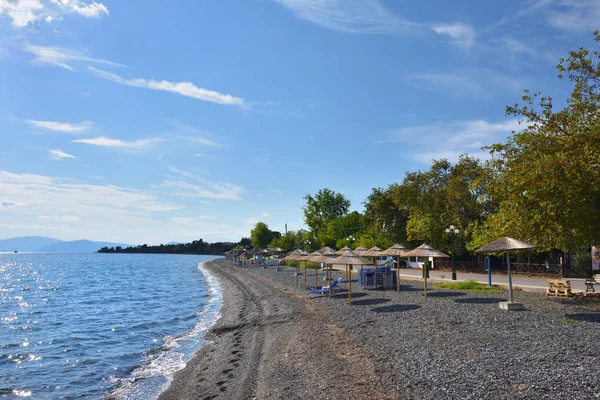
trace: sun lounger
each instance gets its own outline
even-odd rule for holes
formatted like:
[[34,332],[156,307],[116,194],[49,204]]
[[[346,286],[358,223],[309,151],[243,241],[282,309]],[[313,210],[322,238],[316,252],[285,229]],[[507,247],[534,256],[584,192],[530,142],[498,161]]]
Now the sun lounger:
[[[311,290],[305,292],[305,294],[309,295],[310,294],[321,294],[321,295],[329,293],[329,285],[328,285],[317,288],[311,288]],[[337,286],[342,280],[342,278],[339,278],[331,283],[331,290],[335,292],[337,290],[338,290]]]

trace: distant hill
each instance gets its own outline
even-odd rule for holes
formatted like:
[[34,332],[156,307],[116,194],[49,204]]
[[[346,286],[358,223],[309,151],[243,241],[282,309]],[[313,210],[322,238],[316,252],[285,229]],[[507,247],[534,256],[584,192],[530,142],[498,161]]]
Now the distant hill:
[[0,252],[11,252],[16,250],[20,252],[42,252],[65,253],[91,253],[96,252],[103,247],[112,247],[119,246],[126,247],[130,245],[126,244],[105,242],[97,242],[86,240],[64,241],[52,238],[35,236],[23,237],[0,240]]
[[77,240],[75,241],[66,241],[58,243],[53,244],[49,246],[39,249],[38,252],[59,253],[92,253],[97,252],[100,248],[105,247],[113,247],[117,246],[126,247],[130,245],[126,244],[106,242],[97,242],[86,240]]
[[36,236],[29,236],[27,237],[22,237],[0,240],[0,252],[11,252],[15,250],[23,252],[33,252],[37,251],[42,248],[56,244],[62,242],[61,240],[52,238]]

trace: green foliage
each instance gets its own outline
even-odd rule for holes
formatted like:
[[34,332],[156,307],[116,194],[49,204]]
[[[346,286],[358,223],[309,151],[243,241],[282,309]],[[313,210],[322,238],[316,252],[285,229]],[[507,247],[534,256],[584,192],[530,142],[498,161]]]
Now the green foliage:
[[210,243],[204,242],[203,238],[189,243],[173,244],[166,245],[162,244],[154,246],[145,244],[142,245],[123,248],[119,246],[109,248],[105,247],[101,248],[97,253],[133,253],[156,254],[222,254],[227,251],[241,247],[239,243],[222,242]]
[[267,248],[272,241],[276,238],[281,236],[280,232],[272,231],[268,228],[268,225],[262,222],[257,222],[254,229],[251,230],[251,245],[258,248],[262,249]]
[[466,280],[468,281],[459,282],[443,283],[437,284],[437,287],[441,289],[456,290],[467,292],[502,292],[505,290],[503,288],[495,286],[491,287],[473,280]]
[[307,226],[314,232],[318,232],[323,228],[331,221],[347,214],[350,206],[350,201],[343,195],[326,188],[319,190],[314,197],[309,194],[304,197],[306,204],[303,208],[304,212],[304,219]]
[[274,238],[267,247],[275,248],[279,247],[287,250],[296,249],[301,247],[302,239],[304,233],[303,229],[298,231],[289,231],[287,234]]
[[[495,176],[489,188],[491,196],[499,202],[499,212],[489,217],[481,234],[487,239],[505,235],[518,237],[546,247],[572,251],[579,249],[582,244],[600,243],[600,220],[594,213],[600,209],[600,153],[600,52],[580,49],[570,52],[568,59],[561,59],[558,66],[559,78],[567,77],[574,86],[565,108],[555,112],[552,97],[525,91],[522,105],[516,104],[506,108],[507,115],[520,118],[523,129],[513,134],[506,144],[496,144],[488,148],[493,156],[489,164]],[[600,34],[595,31],[596,41],[600,41]]]

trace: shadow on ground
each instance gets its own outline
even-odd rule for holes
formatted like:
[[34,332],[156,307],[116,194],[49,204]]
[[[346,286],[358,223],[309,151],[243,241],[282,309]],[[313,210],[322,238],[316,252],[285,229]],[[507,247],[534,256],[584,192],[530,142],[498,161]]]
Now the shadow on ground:
[[[368,299],[356,300],[356,302],[353,298],[352,304],[355,305],[374,305],[386,303],[392,301],[389,299],[378,298],[374,298],[372,299]],[[354,299],[354,294],[353,297]]]
[[428,296],[431,297],[454,297],[463,296],[467,294],[463,292],[454,291],[450,292],[428,292]]
[[456,299],[455,302],[465,304],[493,304],[498,303],[502,301],[506,301],[504,299],[496,298],[459,298],[461,299]]
[[370,310],[377,313],[381,313],[402,312],[416,310],[420,308],[421,308],[421,306],[409,304],[405,305],[393,305],[378,307],[372,309]]
[[565,315],[567,319],[578,321],[583,321],[587,322],[600,323],[600,313],[578,313],[576,314],[567,314]]

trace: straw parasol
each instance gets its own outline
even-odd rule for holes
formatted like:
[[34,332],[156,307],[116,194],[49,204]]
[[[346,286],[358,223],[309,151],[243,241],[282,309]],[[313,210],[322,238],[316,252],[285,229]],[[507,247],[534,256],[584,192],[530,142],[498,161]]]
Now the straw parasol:
[[387,249],[381,253],[382,255],[387,256],[395,256],[397,261],[397,291],[400,292],[400,267],[399,256],[401,256],[409,251],[407,248],[399,244],[395,244],[395,245]]
[[[308,255],[308,261],[319,263],[330,263],[335,257],[335,250],[333,254],[323,254],[318,250]],[[315,289],[318,285],[318,272],[315,268]],[[331,273],[329,273],[329,286],[330,288],[329,293],[329,297],[331,297]]]
[[[509,283],[509,301],[506,305],[506,310],[517,309],[523,309],[522,304],[518,303],[514,303],[510,263],[510,257],[509,255],[510,251],[521,250],[527,250],[539,248],[540,246],[508,237],[503,237],[492,242],[475,251],[477,253],[498,253],[502,252],[506,253],[507,267],[507,271]],[[499,307],[503,308],[502,303]]]
[[305,251],[300,249],[296,249],[288,254],[284,259],[286,261],[297,261],[296,266],[296,287],[298,288],[299,284],[298,283],[298,271],[300,262],[302,257],[308,255]]
[[[431,258],[449,257],[449,256],[437,250],[426,244],[424,244],[416,248],[411,251],[402,254],[402,257],[433,257]],[[427,296],[427,266],[425,263],[424,270],[424,296]]]
[[362,255],[366,256],[377,257],[381,255],[382,251],[382,249],[376,246],[373,246],[373,247],[364,252],[364,254]]
[[351,247],[345,246],[344,247],[336,252],[337,255],[343,255],[346,251],[351,250],[353,249],[349,248]]
[[368,252],[368,249],[362,246],[358,246],[360,247],[355,248],[354,253],[360,256],[366,255],[365,254],[365,252]]
[[[337,264],[344,264],[349,271],[348,266],[357,265],[368,265],[372,264],[372,262],[360,256],[353,251],[349,250],[342,255],[332,260],[331,262]],[[352,280],[351,273],[349,273],[349,280],[348,278],[349,286],[349,296],[348,303],[352,305],[351,290],[351,284]]]

